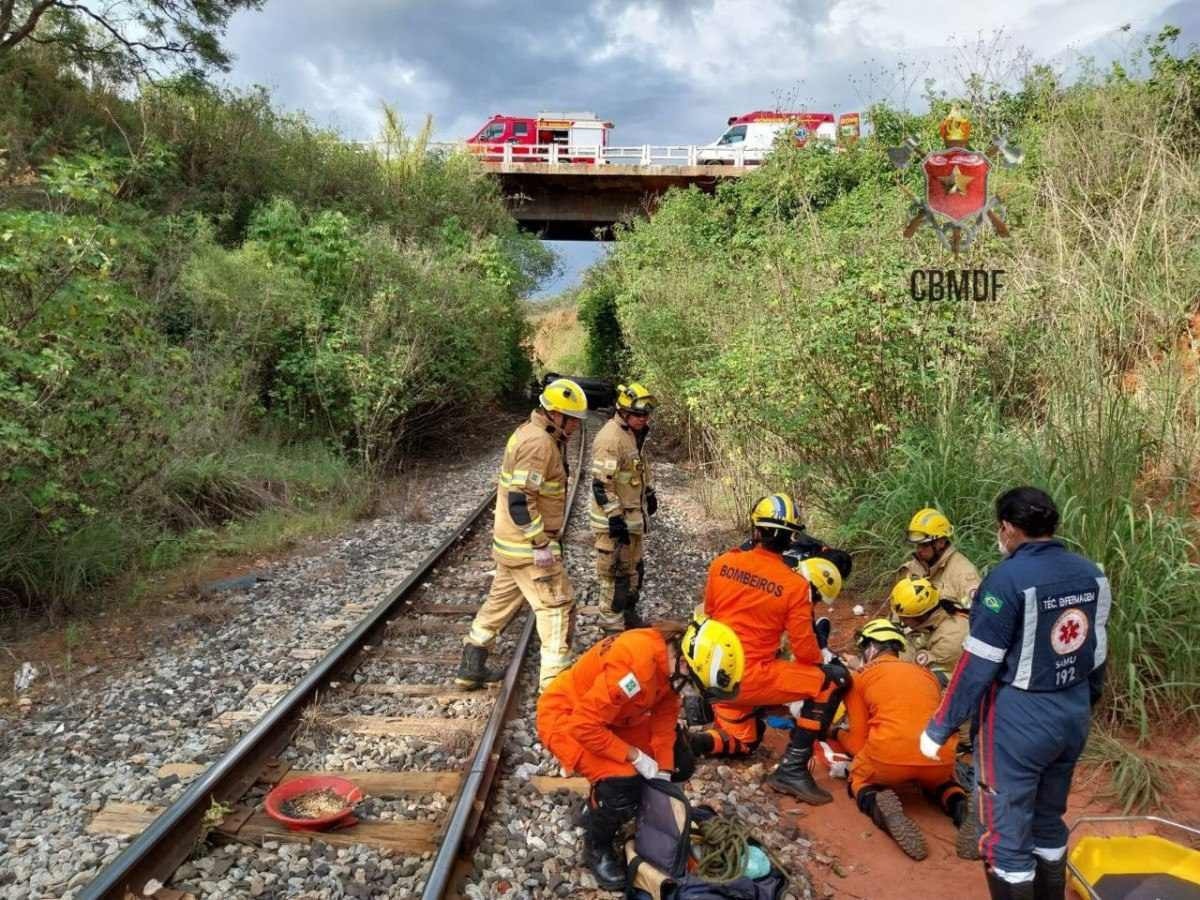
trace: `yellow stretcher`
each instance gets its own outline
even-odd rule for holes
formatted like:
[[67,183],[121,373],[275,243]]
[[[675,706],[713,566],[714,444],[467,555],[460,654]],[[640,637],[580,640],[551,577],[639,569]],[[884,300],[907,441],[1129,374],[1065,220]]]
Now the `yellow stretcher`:
[[[1068,861],[1072,888],[1077,896],[1086,900],[1200,900],[1200,852],[1156,835],[1106,837],[1090,835],[1081,838],[1069,854]],[[1072,827],[1072,832],[1081,825],[1100,823],[1153,823],[1200,836],[1199,829],[1155,816],[1104,816],[1080,818]]]

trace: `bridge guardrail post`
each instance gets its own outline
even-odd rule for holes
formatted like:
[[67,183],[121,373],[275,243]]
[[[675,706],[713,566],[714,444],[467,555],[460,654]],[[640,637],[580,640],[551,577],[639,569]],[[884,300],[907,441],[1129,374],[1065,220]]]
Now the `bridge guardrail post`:
[[693,166],[697,165],[697,149],[695,145],[690,145],[687,149],[687,161],[689,166]]
[[743,167],[745,163],[744,158],[744,146],[737,146],[735,153],[735,166]]
[[550,165],[555,166],[559,165],[559,148],[557,144],[549,145],[548,161]]
[[650,165],[650,149],[648,145],[643,145],[641,155],[641,165]]
[[513,150],[512,145],[507,143],[503,145],[502,160],[503,165],[508,166],[512,164],[513,154]]

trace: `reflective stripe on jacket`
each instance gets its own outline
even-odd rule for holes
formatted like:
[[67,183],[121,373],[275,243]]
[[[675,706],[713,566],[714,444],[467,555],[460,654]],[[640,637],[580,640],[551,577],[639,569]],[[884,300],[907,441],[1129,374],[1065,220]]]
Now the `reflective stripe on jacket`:
[[493,529],[493,556],[496,561],[512,567],[532,563],[533,549],[549,545],[558,556],[562,552],[557,540],[564,522],[567,478],[560,433],[541,410],[533,410],[529,421],[521,425],[509,438],[501,465]]
[[619,415],[614,415],[598,432],[592,447],[592,468],[593,488],[589,517],[592,528],[597,531],[607,530],[609,517],[624,516],[629,533],[643,533],[646,529],[645,494],[650,485],[650,469],[644,446],[640,447],[636,433],[623,422]]

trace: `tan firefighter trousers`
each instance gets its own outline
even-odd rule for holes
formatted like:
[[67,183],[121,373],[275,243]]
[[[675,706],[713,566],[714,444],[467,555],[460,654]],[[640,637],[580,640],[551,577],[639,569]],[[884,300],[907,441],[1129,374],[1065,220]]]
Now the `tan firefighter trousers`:
[[603,532],[595,532],[596,570],[599,591],[600,625],[607,630],[620,630],[623,626],[625,610],[631,605],[636,605],[639,598],[643,571],[643,548],[644,536],[640,534],[629,534],[627,544]]
[[556,560],[554,566],[545,569],[530,565],[511,567],[498,563],[491,590],[475,616],[465,642],[486,648],[490,647],[520,609],[523,598],[533,609],[541,647],[539,682],[542,688],[570,664],[570,647],[575,621],[575,609],[572,591],[562,561]]

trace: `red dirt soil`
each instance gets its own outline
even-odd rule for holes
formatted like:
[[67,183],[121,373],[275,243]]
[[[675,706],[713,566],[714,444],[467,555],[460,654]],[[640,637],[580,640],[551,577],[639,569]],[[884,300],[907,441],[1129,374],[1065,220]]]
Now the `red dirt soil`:
[[[846,791],[846,781],[832,778],[819,763],[814,774],[818,782],[833,794],[834,802],[815,808],[769,790],[786,816],[793,816],[799,830],[814,842],[814,864],[810,869],[816,896],[868,900],[971,900],[988,897],[981,863],[961,860],[955,854],[955,830],[951,821],[923,798],[917,787],[898,790],[908,815],[923,829],[930,855],[921,863],[910,859],[858,809]],[[1104,773],[1082,764],[1076,772],[1066,819],[1069,826],[1082,816],[1118,815],[1122,812],[1108,797],[1108,780]],[[1195,826],[1200,822],[1200,791],[1194,767],[1179,778],[1170,810],[1155,811],[1162,816]],[[857,599],[841,599],[828,613],[834,622],[832,646],[847,649],[855,630],[879,612],[869,602],[865,616],[854,616],[851,609]],[[1194,760],[1200,750],[1200,736],[1192,735],[1180,740],[1163,738],[1145,749],[1147,753],[1181,761]],[[764,741],[773,761],[783,753],[787,734],[771,728]],[[1089,826],[1088,834],[1147,833],[1155,829],[1145,826]],[[1164,837],[1180,841],[1179,833],[1158,829]]]

